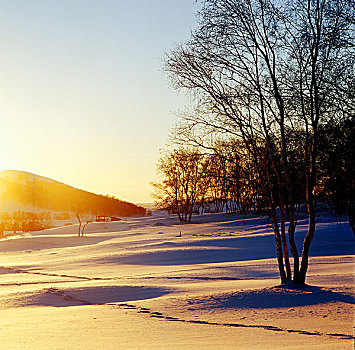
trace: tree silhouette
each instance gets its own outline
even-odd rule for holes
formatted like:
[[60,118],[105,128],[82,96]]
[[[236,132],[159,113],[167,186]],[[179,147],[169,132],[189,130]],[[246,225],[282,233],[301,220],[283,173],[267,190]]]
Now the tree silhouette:
[[[309,250],[314,235],[316,222],[315,201],[315,189],[320,176],[318,170],[320,127],[333,118],[349,118],[353,112],[355,103],[353,66],[355,61],[354,46],[354,2],[337,0],[290,0],[285,3],[269,0],[204,0],[198,28],[187,43],[178,47],[166,56],[165,68],[176,89],[184,89],[191,92],[197,102],[193,113],[184,117],[186,128],[196,135],[215,133],[242,141],[253,162],[261,189],[269,207],[269,214],[273,223],[279,270],[282,283],[292,279],[286,232],[286,223],[288,215],[288,241],[294,262],[293,281],[304,284],[308,267]],[[300,133],[305,137],[299,141],[304,170],[305,188],[304,196],[308,211],[308,232],[304,241],[301,262],[294,238],[296,223],[296,170],[299,164],[294,147],[294,136]],[[198,145],[204,140],[196,139]]]

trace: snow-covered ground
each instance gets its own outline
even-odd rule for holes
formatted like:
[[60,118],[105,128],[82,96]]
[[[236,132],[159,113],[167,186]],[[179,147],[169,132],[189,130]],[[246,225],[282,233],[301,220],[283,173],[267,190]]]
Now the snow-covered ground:
[[[3,238],[0,242],[0,349],[248,349],[353,349],[354,299],[354,237],[346,222],[333,223],[325,218],[319,221],[312,247],[307,286],[295,288],[292,284],[280,286],[275,254],[274,238],[268,218],[250,216],[244,219],[235,215],[212,214],[196,217],[191,224],[180,224],[176,217],[162,215],[105,223],[92,223],[86,229],[86,238],[76,237],[77,225]],[[306,228],[306,221],[299,220],[296,238],[300,251]]]

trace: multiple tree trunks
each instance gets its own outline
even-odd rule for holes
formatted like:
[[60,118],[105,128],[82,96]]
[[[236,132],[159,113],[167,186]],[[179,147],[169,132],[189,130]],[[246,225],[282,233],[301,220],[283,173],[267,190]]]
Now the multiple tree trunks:
[[[332,185],[329,174],[323,176],[317,167],[320,159],[328,169],[331,163],[319,149],[320,139],[326,140],[330,133],[326,126],[337,121],[346,125],[351,124],[354,117],[355,101],[353,65],[355,61],[354,28],[355,9],[354,2],[349,0],[291,0],[286,3],[274,0],[202,0],[202,7],[199,13],[199,27],[193,32],[190,40],[166,55],[165,69],[177,90],[188,90],[196,103],[193,111],[184,114],[174,141],[179,141],[179,145],[193,145],[217,154],[222,153],[213,140],[221,139],[228,153],[228,143],[238,141],[244,144],[243,162],[250,158],[253,170],[249,183],[258,188],[252,197],[269,209],[274,228],[277,257],[282,282],[292,280],[297,283],[305,283],[310,249],[315,232],[315,195],[322,192],[322,186]],[[301,262],[295,242],[296,223],[295,204],[307,203],[309,226],[303,245]],[[353,214],[354,188],[351,172],[340,170],[353,168],[351,157],[336,171],[345,173],[347,188],[344,192]],[[288,244],[294,261],[292,278]],[[345,157],[347,152],[340,152],[335,158]],[[353,215],[349,215],[350,225],[354,226]],[[349,140],[355,139],[350,135]]]

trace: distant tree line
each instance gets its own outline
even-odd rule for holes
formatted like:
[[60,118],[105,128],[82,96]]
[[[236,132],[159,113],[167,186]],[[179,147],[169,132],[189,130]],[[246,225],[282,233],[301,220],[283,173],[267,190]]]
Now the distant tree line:
[[[188,91],[195,101],[194,108],[181,113],[180,121],[172,135],[174,148],[160,159],[158,170],[162,176],[162,181],[155,185],[158,197],[172,209],[182,213],[180,220],[190,220],[194,202],[204,202],[209,195],[227,204],[233,202],[241,210],[254,208],[267,210],[273,224],[278,265],[282,283],[291,280],[297,283],[304,283],[308,266],[309,249],[315,233],[317,200],[333,202],[334,211],[347,211],[350,224],[354,230],[354,132],[355,88],[354,70],[355,60],[355,3],[351,0],[290,0],[282,2],[274,0],[201,0],[202,8],[199,14],[199,25],[189,40],[166,55],[165,69],[176,89]],[[308,229],[300,257],[295,241],[297,207],[304,202],[307,207],[308,217]],[[293,278],[291,268],[288,245],[293,258]]]
[[2,231],[21,231],[25,232],[41,230],[47,228],[53,227],[53,220],[64,220],[70,219],[70,215],[67,213],[59,213],[53,214],[47,211],[43,211],[38,213],[22,211],[18,210],[11,213],[7,212],[0,213],[0,225]]
[[[164,151],[158,163],[157,169],[163,181],[153,183],[157,209],[165,210],[178,215],[181,222],[191,221],[192,213],[201,214],[206,212],[245,213],[252,210],[256,213],[268,213],[270,206],[263,194],[263,187],[254,162],[243,142],[231,139],[227,141],[217,141],[209,147],[192,147],[188,145],[184,146],[180,139],[178,148]],[[315,201],[319,206],[337,216],[348,214],[351,226],[354,231],[353,223],[355,190],[354,180],[355,148],[355,120],[341,121],[335,125],[333,121],[328,125],[322,126],[320,134],[318,168],[319,174],[315,188]],[[299,131],[296,139],[291,142],[292,146],[289,152],[293,152],[293,164],[290,175],[294,186],[297,212],[306,210],[306,186],[305,165],[300,148],[302,144],[299,140],[305,137],[303,132]],[[277,208],[280,203],[278,196],[276,176],[274,174],[272,185]],[[290,215],[286,206],[286,218]],[[181,137],[181,132],[173,138]],[[261,153],[266,151],[261,149]]]

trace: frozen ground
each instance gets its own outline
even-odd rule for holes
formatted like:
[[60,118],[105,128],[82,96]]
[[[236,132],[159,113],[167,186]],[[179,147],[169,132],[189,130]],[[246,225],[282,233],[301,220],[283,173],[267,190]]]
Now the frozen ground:
[[[244,219],[233,215],[215,214],[195,218],[192,224],[179,224],[176,218],[164,215],[130,219],[119,222],[89,224],[84,238],[76,237],[76,225],[5,238],[0,241],[0,349],[248,349],[353,349],[354,301],[354,237],[346,222],[332,223],[325,219],[320,220],[312,247],[307,286],[296,288],[292,285],[280,286],[275,256],[274,238],[268,218],[250,216]],[[306,227],[306,221],[298,222],[297,238],[300,250]]]

